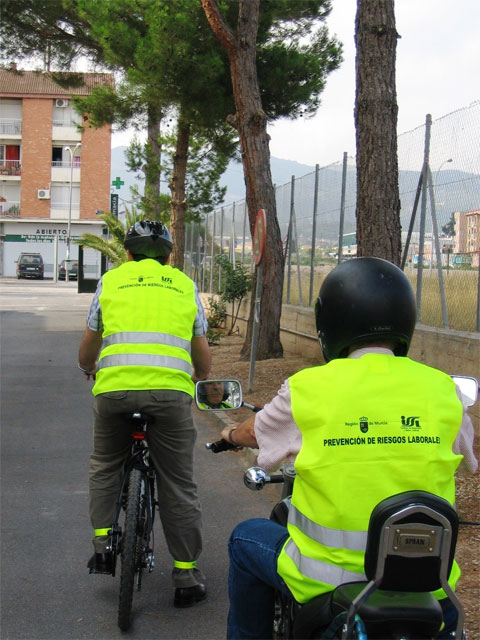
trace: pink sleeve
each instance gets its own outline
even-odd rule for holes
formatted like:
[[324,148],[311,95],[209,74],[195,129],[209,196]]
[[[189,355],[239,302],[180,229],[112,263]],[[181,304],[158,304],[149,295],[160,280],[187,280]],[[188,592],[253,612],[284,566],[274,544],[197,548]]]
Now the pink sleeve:
[[[458,471],[465,472],[475,473],[478,467],[478,462],[475,456],[473,445],[474,441],[475,433],[473,425],[467,411],[468,408],[464,406],[464,412],[461,427],[459,431],[452,447],[454,453],[465,456],[459,466]],[[460,390],[457,386],[457,395],[462,402],[462,395]]]
[[266,404],[263,410],[255,416],[255,434],[259,447],[258,464],[266,469],[276,469],[286,459],[293,461],[301,446],[302,442],[301,434],[293,419],[291,408],[290,393],[287,379],[282,385],[277,394],[270,403]]
[[463,472],[475,473],[478,467],[478,462],[475,456],[473,447],[474,435],[474,428],[469,415],[465,412],[463,416],[462,424],[452,448],[454,453],[465,456],[459,466],[458,471]]

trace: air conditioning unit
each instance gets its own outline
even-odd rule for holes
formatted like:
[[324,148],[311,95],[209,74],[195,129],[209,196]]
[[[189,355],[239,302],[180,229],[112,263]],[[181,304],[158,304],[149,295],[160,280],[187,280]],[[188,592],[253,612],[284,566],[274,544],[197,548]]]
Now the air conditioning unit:
[[44,189],[39,189],[38,192],[38,199],[50,199],[50,190]]
[[68,106],[69,101],[66,99],[56,99],[55,102],[55,106],[57,107],[61,107],[63,108]]

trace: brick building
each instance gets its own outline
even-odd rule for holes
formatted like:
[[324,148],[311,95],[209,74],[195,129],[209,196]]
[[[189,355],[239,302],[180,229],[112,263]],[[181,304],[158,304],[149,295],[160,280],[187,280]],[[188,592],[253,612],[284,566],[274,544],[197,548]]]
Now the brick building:
[[466,261],[475,267],[479,267],[480,249],[480,209],[467,212],[454,212],[455,230],[455,236],[454,253],[464,257]]
[[[88,127],[88,121],[77,114],[73,108],[71,97],[89,95],[95,87],[114,83],[112,74],[84,73],[48,73],[0,68],[0,275],[15,276],[16,261],[20,252],[33,251],[41,253],[45,263],[45,277],[53,277],[55,261],[64,260],[67,249],[67,238],[71,237],[70,258],[77,258],[79,247],[72,241],[86,232],[102,234],[102,225],[97,216],[97,211],[108,211],[110,207],[111,128],[107,126],[97,129]],[[90,260],[98,261],[93,251]],[[96,269],[97,265],[90,264],[91,270]]]

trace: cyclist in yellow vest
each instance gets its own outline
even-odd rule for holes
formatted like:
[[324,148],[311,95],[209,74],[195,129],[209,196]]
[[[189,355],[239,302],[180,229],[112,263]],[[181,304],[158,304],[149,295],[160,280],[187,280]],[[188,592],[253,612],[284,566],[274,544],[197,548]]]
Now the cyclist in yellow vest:
[[182,272],[168,265],[173,242],[168,229],[160,222],[136,222],[127,232],[124,244],[129,261],[106,273],[101,279],[88,314],[87,325],[79,350],[79,366],[88,377],[95,374],[94,395],[94,443],[89,475],[90,516],[94,531],[94,553],[87,565],[91,573],[111,573],[113,566],[108,534],[113,518],[123,462],[132,442],[128,419],[137,410],[154,418],[146,436],[157,473],[159,510],[168,548],[174,559],[173,578],[175,607],[188,607],[206,598],[205,578],[195,564],[202,550],[201,510],[193,470],[193,452],[196,435],[191,409],[195,381],[208,378],[212,359],[206,337],[207,322],[194,282]]
[[[471,473],[478,467],[473,451],[473,426],[462,405],[461,393],[447,374],[407,358],[416,319],[416,301],[409,281],[399,268],[380,258],[357,258],[338,265],[325,279],[315,306],[316,326],[326,365],[302,370],[287,380],[271,403],[235,429],[225,428],[221,436],[237,445],[259,448],[258,464],[275,469],[285,459],[295,459],[296,476],[287,528],[266,519],[253,519],[240,524],[233,532],[229,544],[230,556],[228,638],[272,638],[274,588],[303,603],[346,582],[364,580],[363,569],[365,543],[369,517],[375,505],[386,497],[409,490],[425,490],[455,503],[455,473],[460,464]],[[434,594],[443,605],[445,628],[438,637],[446,637],[456,627],[456,611],[441,590]],[[461,572],[455,562],[448,582],[454,587]]]

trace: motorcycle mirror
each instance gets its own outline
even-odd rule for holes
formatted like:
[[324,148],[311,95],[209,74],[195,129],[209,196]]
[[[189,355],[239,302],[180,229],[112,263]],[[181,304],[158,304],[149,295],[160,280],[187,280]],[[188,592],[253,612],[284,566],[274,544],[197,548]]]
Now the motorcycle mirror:
[[249,489],[253,491],[257,491],[261,490],[269,479],[268,475],[263,468],[254,466],[247,469],[244,473],[243,479],[245,486]]
[[243,404],[243,400],[241,383],[237,380],[233,379],[210,379],[196,382],[195,397],[196,406],[203,411],[226,411],[239,409]]
[[474,377],[455,375],[451,376],[458,387],[459,387],[462,394],[463,400],[463,404],[468,407],[472,406],[476,403],[478,396],[478,381]]

